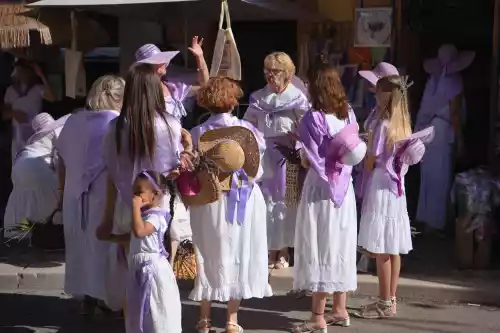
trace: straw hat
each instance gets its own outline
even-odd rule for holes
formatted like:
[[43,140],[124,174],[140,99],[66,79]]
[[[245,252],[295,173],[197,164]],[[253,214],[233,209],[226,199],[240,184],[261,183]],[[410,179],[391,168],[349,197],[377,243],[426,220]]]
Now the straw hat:
[[145,44],[138,49],[135,54],[135,63],[143,63],[156,65],[160,65],[164,64],[168,66],[173,58],[179,54],[179,51],[174,51],[162,52],[156,45],[152,44]]
[[398,76],[400,75],[396,67],[389,63],[385,62],[381,62],[372,70],[362,70],[358,72],[360,76],[364,78],[374,86],[376,86],[379,79],[390,76]]
[[50,114],[46,113],[41,113],[33,118],[32,123],[32,127],[35,133],[27,140],[27,144],[31,144],[34,142],[39,140],[47,135],[51,133],[55,130],[63,126],[67,120],[71,115],[71,114],[66,115],[56,120],[55,121]]
[[206,131],[199,139],[198,145],[199,155],[195,164],[196,171],[182,174],[177,181],[180,194],[183,201],[187,206],[197,206],[211,203],[219,200],[222,192],[231,189],[232,174],[240,170],[244,170],[249,180],[255,178],[259,168],[260,160],[260,156],[258,144],[253,132],[246,128],[237,126]]

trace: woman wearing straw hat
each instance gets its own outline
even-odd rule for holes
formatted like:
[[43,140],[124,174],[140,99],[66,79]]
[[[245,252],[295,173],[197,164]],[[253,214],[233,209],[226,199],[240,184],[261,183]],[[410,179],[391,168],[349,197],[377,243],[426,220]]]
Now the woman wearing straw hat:
[[[173,58],[179,54],[179,51],[171,51],[163,52],[156,46],[152,44],[147,44],[142,46],[136,51],[135,56],[136,64],[146,64],[151,67],[161,79],[166,111],[180,121],[187,115],[184,105],[186,98],[195,92],[196,88],[183,81],[167,79],[167,69]],[[171,263],[173,263],[179,244],[183,241],[191,238],[192,233],[189,221],[189,213],[183,206],[176,203],[174,208],[176,213],[170,230],[172,239],[171,250]],[[197,65],[198,77],[198,82],[200,86],[206,83],[209,78],[209,73],[202,49],[203,39],[199,39],[198,35],[192,38],[192,44],[189,50],[195,57]],[[189,134],[186,130],[182,130],[182,135],[184,142]]]
[[33,119],[32,124],[34,134],[28,139],[25,147],[17,155],[14,161],[12,173],[13,190],[10,195],[6,209],[4,220],[5,229],[9,230],[25,218],[32,221],[40,222],[47,218],[58,206],[59,197],[57,176],[54,165],[56,159],[55,148],[55,144],[58,136],[68,116],[64,116],[56,121],[47,113],[40,113]]
[[208,181],[200,181],[201,188],[198,194],[190,197],[183,196],[184,201],[191,206],[191,222],[193,230],[193,241],[196,246],[198,270],[194,288],[189,297],[194,300],[201,302],[200,317],[197,327],[199,333],[208,333],[211,328],[210,311],[211,301],[228,302],[226,321],[226,333],[240,333],[244,331],[238,323],[238,310],[242,299],[259,298],[273,295],[268,283],[266,217],[266,205],[257,181],[262,176],[261,157],[265,149],[265,142],[259,131],[248,122],[231,115],[243,93],[237,83],[227,78],[213,78],[198,93],[198,104],[211,111],[211,115],[204,123],[192,129],[193,143],[198,149],[203,159],[208,160],[208,165],[215,164],[217,170],[210,170],[219,176],[214,176]]
[[430,75],[421,102],[420,109],[417,115],[415,130],[419,130],[431,126],[435,128],[435,138],[426,148],[426,155],[421,164],[421,177],[419,198],[416,219],[427,224],[429,230],[442,230],[445,226],[447,205],[452,178],[453,162],[453,154],[455,147],[458,154],[463,154],[463,146],[462,125],[465,120],[465,102],[463,92],[463,84],[460,72],[470,66],[475,56],[475,52],[459,52],[454,45],[448,44],[440,47],[437,58],[424,61],[424,70]]
[[[115,236],[131,234],[131,216],[133,192],[132,185],[137,176],[145,170],[155,171],[170,178],[176,178],[181,170],[185,169],[189,159],[181,144],[181,124],[176,118],[166,112],[161,80],[150,65],[136,64],[130,70],[127,76],[123,103],[119,117],[110,123],[110,129],[104,139],[103,154],[108,173],[108,181],[106,203],[101,223],[96,232],[99,239],[121,239]],[[155,318],[163,318],[152,323],[153,327],[146,332],[157,333],[168,332],[181,333],[181,305],[179,292],[173,271],[170,265],[162,266],[167,272],[160,284],[153,290],[150,283],[140,283],[148,280],[148,266],[153,261],[148,261],[148,255],[133,255],[128,258],[128,270],[134,270],[138,279],[136,284],[127,286],[139,291],[145,295],[147,301],[142,303],[145,314],[155,312]],[[176,194],[174,188],[169,188],[169,194],[164,197],[162,209],[175,215],[173,208]],[[117,296],[127,276],[117,271],[110,271],[109,275],[115,273],[115,284],[109,286],[115,288]],[[135,309],[138,304],[126,305],[127,326],[138,315],[127,313],[128,309]],[[169,302],[165,303],[163,295],[169,295]],[[150,253],[157,260],[157,253]],[[169,260],[162,256],[159,260]],[[127,303],[135,300],[127,298]]]
[[117,76],[102,76],[95,81],[87,97],[85,109],[79,110],[70,116],[63,129],[57,143],[57,150],[60,157],[58,171],[60,175],[60,186],[63,196],[63,214],[66,250],[65,292],[72,295],[83,298],[81,311],[83,315],[93,314],[98,300],[103,301],[107,299],[105,280],[107,254],[110,250],[110,244],[97,240],[95,235],[97,226],[100,222],[105,201],[107,175],[102,157],[102,139],[107,132],[110,121],[118,116],[122,104],[125,81]]
[[[27,140],[33,133],[30,122],[37,114],[41,112],[43,99],[53,101],[55,98],[46,78],[40,68],[35,64],[23,59],[16,60],[13,77],[14,83],[7,90],[4,98],[5,106],[2,115],[4,119],[12,119],[13,132],[12,151],[11,151],[13,159],[24,146]],[[40,80],[43,84],[38,84]]]
[[263,167],[264,173],[261,180],[261,185],[268,207],[268,232],[269,268],[285,268],[289,266],[289,260],[288,247],[294,247],[295,224],[296,208],[297,202],[287,202],[286,198],[287,184],[287,174],[293,170],[298,170],[288,163],[281,163],[283,156],[275,146],[278,145],[295,148],[295,142],[288,134],[300,120],[304,114],[310,107],[307,96],[304,91],[305,87],[299,78],[295,77],[295,66],[288,54],[281,52],[275,52],[268,55],[264,60],[264,73],[267,84],[264,88],[252,93],[250,97],[250,104],[243,118],[256,126],[265,137],[267,149],[263,161]]

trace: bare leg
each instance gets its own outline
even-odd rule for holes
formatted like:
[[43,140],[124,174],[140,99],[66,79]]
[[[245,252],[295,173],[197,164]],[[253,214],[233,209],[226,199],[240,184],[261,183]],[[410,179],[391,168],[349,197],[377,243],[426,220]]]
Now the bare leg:
[[381,300],[386,301],[390,301],[391,271],[391,265],[390,256],[385,254],[378,254],[376,258],[377,266],[377,273],[379,281],[379,296]]
[[233,300],[233,299],[228,302],[227,311],[227,319],[226,332],[238,332],[240,331],[240,327],[238,325],[238,313],[241,301],[242,300]]
[[318,292],[314,292],[312,295],[312,299],[311,322],[315,324],[318,328],[322,328],[326,326],[326,324],[324,316],[325,309],[328,293]]
[[178,250],[179,242],[174,240],[172,240],[171,243],[171,252],[172,252],[169,260],[172,267],[173,267],[174,262],[177,250]]
[[401,257],[398,255],[391,255],[390,257],[391,269],[390,290],[390,296],[395,298],[399,279],[401,264]]
[[333,299],[332,314],[335,318],[344,319],[348,317],[349,317],[347,310],[347,294],[344,292],[338,292],[333,294]]
[[210,322],[211,302],[207,301],[201,301],[200,306],[200,319],[197,325],[197,328],[198,332],[209,332],[211,326]]

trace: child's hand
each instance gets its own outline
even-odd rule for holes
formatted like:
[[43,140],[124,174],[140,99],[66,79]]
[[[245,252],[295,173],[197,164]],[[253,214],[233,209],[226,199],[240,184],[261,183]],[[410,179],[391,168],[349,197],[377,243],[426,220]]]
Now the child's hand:
[[133,208],[141,209],[145,204],[140,196],[134,196],[132,202],[133,200]]
[[183,128],[181,130],[181,142],[183,146],[185,152],[192,152],[193,148],[192,138],[190,132]]

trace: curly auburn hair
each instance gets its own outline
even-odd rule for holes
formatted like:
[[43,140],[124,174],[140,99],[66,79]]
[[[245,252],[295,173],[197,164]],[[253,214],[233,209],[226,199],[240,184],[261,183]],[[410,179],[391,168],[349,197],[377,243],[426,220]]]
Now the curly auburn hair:
[[239,105],[239,99],[243,96],[243,92],[238,83],[235,81],[225,77],[215,77],[217,78],[212,78],[203,86],[198,90],[197,97],[198,104],[202,107],[207,109],[213,113],[224,113],[232,111],[235,107]]
[[339,74],[335,68],[327,64],[321,64],[311,69],[308,73],[308,88],[312,105],[315,110],[321,111],[327,114],[333,114],[340,119],[347,119],[348,115],[349,107],[346,94],[341,82]]

